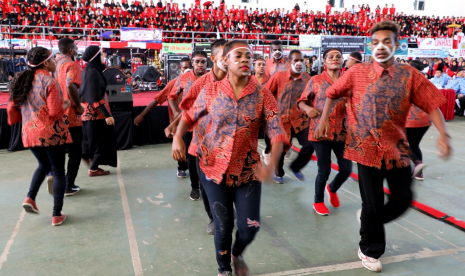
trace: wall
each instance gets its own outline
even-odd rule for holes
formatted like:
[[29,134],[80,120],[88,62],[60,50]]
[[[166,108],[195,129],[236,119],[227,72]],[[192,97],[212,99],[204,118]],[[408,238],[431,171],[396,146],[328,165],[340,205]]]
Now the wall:
[[[344,4],[348,9],[353,5],[357,6],[368,3],[373,11],[378,4],[382,9],[387,3],[389,7],[394,4],[397,10],[409,14],[432,16],[465,16],[465,0],[425,0],[425,10],[423,11],[414,10],[413,6],[414,0],[384,0],[380,1],[374,0],[344,0]],[[288,2],[280,0],[247,0],[251,3],[242,3],[242,0],[225,0],[228,10],[233,5],[237,8],[240,4],[242,8],[245,6],[249,9],[251,6],[255,12],[256,7],[260,8],[266,8],[270,11],[279,8],[288,10],[292,10],[297,2],[302,10],[324,11],[327,0],[292,0]],[[189,8],[191,4],[195,2],[194,0],[173,0],[181,5],[185,3],[187,8]],[[220,0],[215,0],[215,6],[219,6]],[[339,8],[335,8],[335,10],[344,10]],[[341,0],[335,0],[337,4]],[[202,4],[207,1],[201,0]],[[307,5],[303,5],[305,1]]]

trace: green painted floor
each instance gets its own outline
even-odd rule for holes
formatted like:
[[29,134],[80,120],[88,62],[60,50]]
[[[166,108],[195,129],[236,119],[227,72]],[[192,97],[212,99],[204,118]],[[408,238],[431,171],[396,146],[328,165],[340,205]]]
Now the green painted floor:
[[[26,195],[36,162],[29,150],[12,153],[0,150],[0,206],[1,210],[0,229],[0,276],[23,275],[217,275],[213,236],[207,235],[205,229],[208,220],[200,201],[194,202],[189,199],[190,186],[188,180],[176,178],[176,162],[171,159],[171,144],[159,144],[118,152],[120,175],[113,167],[109,176],[94,178],[86,177],[86,168],[82,165],[77,181],[83,190],[75,196],[65,198],[64,212],[69,217],[61,227],[51,227],[52,198],[43,186],[37,198],[40,215],[24,214],[21,205]],[[372,275],[362,267],[357,257],[359,234],[355,213],[360,207],[358,184],[350,179],[340,189],[341,208],[335,209],[330,207],[331,215],[327,217],[318,216],[312,210],[316,164],[312,161],[304,170],[307,180],[302,183],[286,175],[284,185],[268,184],[263,187],[261,229],[256,239],[246,252],[245,256],[253,275]],[[387,253],[382,257],[383,267],[382,275],[465,275],[465,233],[411,209],[400,218],[386,226],[388,241]],[[425,170],[425,181],[415,183],[416,200],[465,220],[465,172],[465,119],[458,118],[448,124],[454,142],[454,156],[446,162],[439,160],[434,150],[438,132],[432,127],[422,141],[424,161],[428,166]]]

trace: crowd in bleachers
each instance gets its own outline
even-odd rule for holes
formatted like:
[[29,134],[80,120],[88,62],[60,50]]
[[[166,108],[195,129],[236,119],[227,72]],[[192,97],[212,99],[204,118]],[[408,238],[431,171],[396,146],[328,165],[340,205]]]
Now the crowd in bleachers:
[[210,1],[197,1],[189,7],[182,4],[164,1],[135,1],[121,0],[121,3],[113,0],[49,0],[44,2],[37,0],[20,1],[16,0],[4,0],[0,9],[0,19],[3,23],[1,31],[4,38],[9,38],[8,18],[12,25],[21,25],[21,27],[11,27],[12,38],[45,39],[57,39],[62,37],[81,38],[85,35],[92,40],[119,40],[120,27],[162,28],[164,32],[164,42],[191,42],[193,38],[197,41],[208,41],[217,38],[218,31],[225,38],[247,39],[252,42],[266,43],[276,39],[289,40],[291,44],[298,44],[298,34],[312,34],[354,36],[367,36],[372,25],[385,19],[395,21],[401,26],[400,36],[406,38],[429,37],[452,37],[457,30],[446,28],[451,23],[463,24],[465,17],[449,17],[408,15],[392,6],[374,7],[367,5],[353,6],[337,12],[328,4],[325,11],[314,11],[310,2],[306,11],[297,5],[271,10],[229,5],[223,0],[217,3]]

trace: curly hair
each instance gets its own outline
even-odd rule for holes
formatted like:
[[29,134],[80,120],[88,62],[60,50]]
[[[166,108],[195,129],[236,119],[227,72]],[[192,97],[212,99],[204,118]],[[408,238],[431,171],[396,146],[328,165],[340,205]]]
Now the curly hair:
[[[32,67],[28,65],[26,70],[18,74],[12,81],[10,88],[10,99],[15,105],[19,106],[23,104],[27,99],[30,92],[31,92],[34,79],[35,71],[43,67],[43,65],[36,67]],[[38,64],[44,61],[50,55],[50,51],[48,49],[41,47],[35,47],[28,51],[27,55],[27,59],[28,63],[34,64]]]
[[398,36],[399,30],[400,29],[398,24],[394,22],[389,20],[384,20],[386,21],[382,21],[374,25],[371,29],[371,35],[379,31],[387,30],[388,31],[392,31],[394,34],[395,42],[399,41],[398,40]]

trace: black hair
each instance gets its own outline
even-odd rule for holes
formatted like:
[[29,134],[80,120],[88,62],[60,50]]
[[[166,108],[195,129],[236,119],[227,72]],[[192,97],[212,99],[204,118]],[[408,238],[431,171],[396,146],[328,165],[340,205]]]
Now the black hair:
[[[32,89],[34,79],[35,71],[43,67],[43,63],[41,66],[36,67],[32,67],[28,65],[26,70],[18,74],[12,81],[10,88],[10,99],[15,105],[19,106],[23,104],[27,100],[28,96]],[[49,50],[43,47],[35,47],[28,51],[27,56],[27,62],[33,64],[38,64],[42,62],[48,58],[50,54]]]
[[358,51],[357,53],[356,51],[351,53],[348,55],[356,59],[357,59],[356,63],[361,63],[362,61],[362,56]]
[[265,63],[265,60],[264,59],[260,57],[261,58],[257,58],[254,62],[260,61],[264,61]]
[[289,58],[291,58],[293,54],[302,54],[301,51],[297,50],[292,50],[289,54]]
[[181,60],[181,62],[187,62],[185,61],[190,62],[190,59],[187,57],[183,57]]
[[200,56],[206,58],[207,58],[207,56],[206,52],[202,51],[195,51],[192,55],[192,57]]
[[334,50],[339,51],[342,57],[342,50],[341,50],[338,48],[330,48],[326,50],[325,50],[323,54],[323,59],[325,59],[328,53]]
[[74,40],[73,40],[69,38],[63,38],[59,40],[58,47],[61,54],[66,54],[66,53],[74,44]]
[[394,42],[397,42],[398,40],[399,27],[397,23],[394,22],[389,20],[384,20],[386,21],[382,21],[374,25],[371,29],[371,35],[379,31],[385,30],[394,32]]
[[214,41],[213,42],[211,45],[211,53],[212,55],[216,55],[220,47],[224,47],[227,41],[224,39],[218,39]]
[[417,60],[413,60],[408,64],[414,68],[421,72],[426,67],[421,61]]
[[271,45],[282,46],[282,42],[280,40],[276,40],[272,42]]
[[460,66],[458,69],[457,73],[465,70],[465,67],[464,66]]
[[248,43],[242,40],[229,40],[225,45],[223,51],[223,57],[226,57],[226,55],[229,51],[235,47],[235,45],[240,44],[247,45],[245,46],[249,47]]

